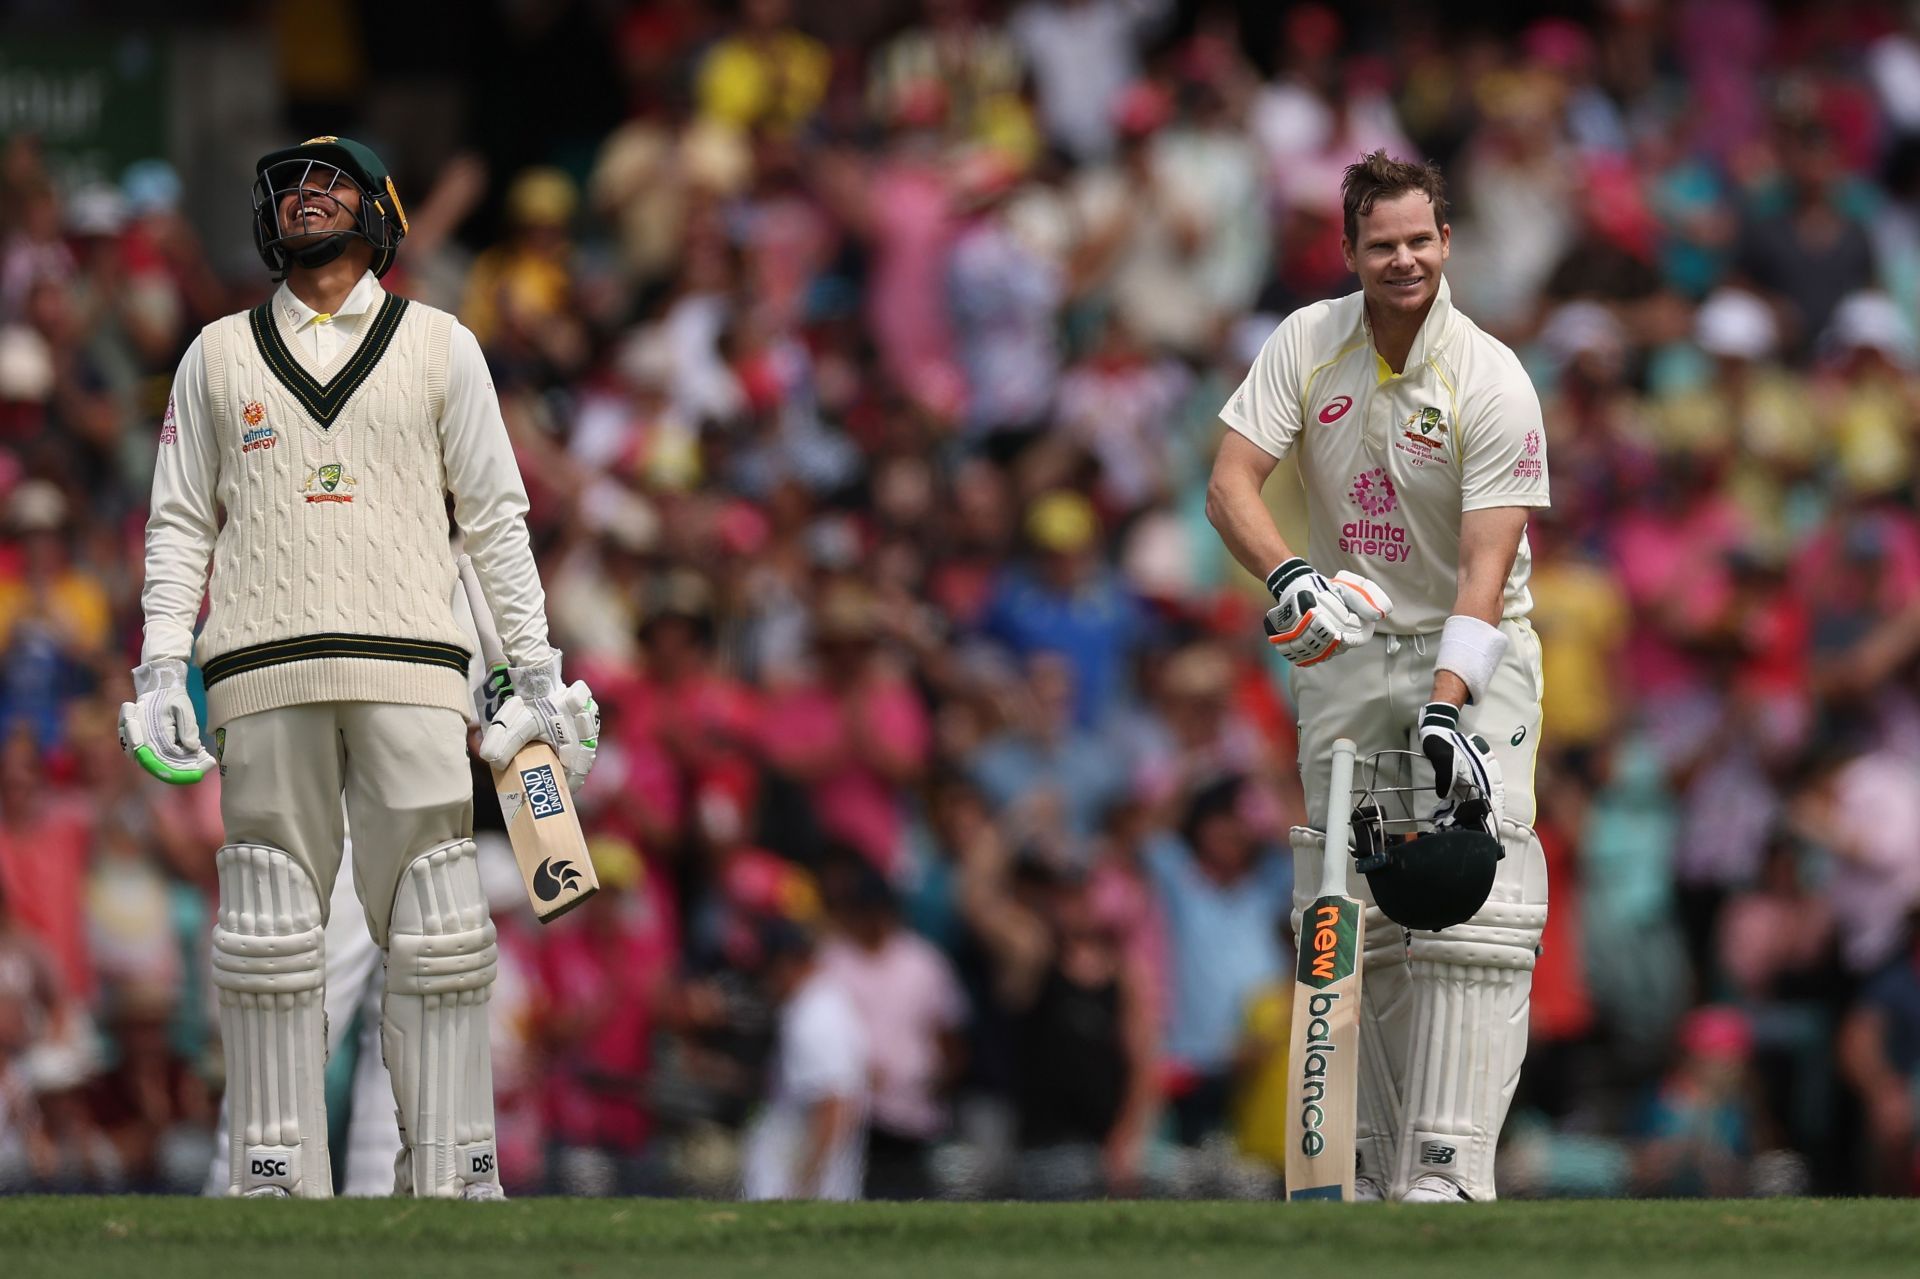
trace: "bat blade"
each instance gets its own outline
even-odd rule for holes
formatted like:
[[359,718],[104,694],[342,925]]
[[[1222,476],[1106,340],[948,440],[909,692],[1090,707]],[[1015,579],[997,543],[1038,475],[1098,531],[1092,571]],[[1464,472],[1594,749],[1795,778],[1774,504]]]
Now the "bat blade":
[[1287,1199],[1352,1201],[1354,1194],[1360,1003],[1362,978],[1361,942],[1363,914],[1361,902],[1343,895],[1326,895],[1311,902],[1302,917],[1292,1019],[1286,1177]]
[[596,894],[600,885],[584,840],[576,808],[555,751],[545,742],[532,742],[517,753],[506,768],[495,772],[495,786],[510,842],[537,919],[549,922]]

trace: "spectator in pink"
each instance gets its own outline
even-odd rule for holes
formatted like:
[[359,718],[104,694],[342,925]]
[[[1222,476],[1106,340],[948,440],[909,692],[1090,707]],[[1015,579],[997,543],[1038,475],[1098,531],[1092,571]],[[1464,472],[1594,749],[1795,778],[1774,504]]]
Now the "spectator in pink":
[[824,200],[842,224],[867,244],[872,254],[867,285],[867,323],[885,374],[916,404],[944,420],[955,420],[964,409],[965,383],[957,361],[946,299],[946,274],[955,228],[952,212],[952,175],[940,134],[938,103],[912,96],[893,119],[887,148],[873,164],[846,154],[823,156],[815,165],[815,179]]
[[[1912,834],[1920,828],[1920,775],[1911,759],[1881,743],[1841,738],[1819,743],[1799,770],[1806,781],[1788,809],[1795,831],[1830,854],[1826,894],[1835,918],[1845,922],[1840,934],[1840,960],[1849,973],[1865,978],[1895,957],[1906,941],[1910,915],[1920,903],[1920,850]],[[1859,733],[1858,727],[1838,731]]]
[[669,1003],[679,943],[674,906],[662,874],[649,868],[631,848],[599,840],[593,851],[604,900],[542,936],[538,958],[546,1045],[557,1069],[547,1077],[548,1136],[557,1146],[598,1150],[612,1157],[621,1194],[639,1191],[635,1166],[653,1132],[653,1118],[644,1094],[651,1067],[653,1036]]
[[16,728],[0,747],[0,889],[11,903],[14,917],[48,949],[64,989],[81,1000],[91,1000],[95,990],[92,961],[88,948],[83,904],[95,822],[83,799],[49,786],[42,752],[30,734]]
[[654,584],[652,611],[640,627],[645,666],[610,674],[601,697],[610,734],[621,746],[626,763],[626,788],[633,801],[605,815],[605,823],[634,837],[641,848],[672,847],[689,832],[690,806],[715,778],[733,776],[750,767],[755,735],[759,732],[758,704],[752,688],[720,669],[715,659],[711,589],[699,574],[681,570]]
[[903,789],[922,776],[930,746],[931,726],[919,694],[879,646],[873,600],[863,587],[844,580],[828,587],[813,617],[814,670],[798,681],[769,690],[761,711],[762,752],[774,768],[809,791],[822,833],[851,847],[883,874],[892,874],[899,864],[905,822]]
[[872,1086],[870,1134],[866,1173],[867,1199],[916,1199],[930,1196],[932,1183],[928,1160],[934,1143],[946,1135],[950,1120],[947,1092],[962,1066],[961,1031],[969,1018],[964,996],[951,964],[937,948],[901,925],[897,895],[884,877],[860,859],[836,859],[826,868],[826,894],[840,933],[820,950],[820,971],[848,992],[857,1010],[869,1044]]

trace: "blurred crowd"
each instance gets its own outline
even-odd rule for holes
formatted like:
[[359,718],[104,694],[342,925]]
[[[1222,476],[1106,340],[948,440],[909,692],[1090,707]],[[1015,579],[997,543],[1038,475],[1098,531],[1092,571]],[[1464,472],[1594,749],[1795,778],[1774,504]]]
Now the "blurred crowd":
[[[1288,827],[1301,819],[1287,674],[1260,640],[1261,587],[1227,560],[1202,512],[1219,406],[1289,310],[1355,288],[1340,258],[1340,169],[1370,149],[1441,161],[1452,185],[1454,301],[1523,356],[1546,408],[1555,502],[1531,524],[1546,714],[1537,780],[1553,905],[1533,998],[1533,1046],[1503,1150],[1504,1195],[1914,1193],[1920,1164],[1920,517],[1920,18],[1903,5],[1609,0],[1582,21],[1442,25],[1432,6],[1178,6],[1167,0],[882,0],[850,5],[534,4],[578,82],[554,90],[593,142],[501,161],[485,142],[400,175],[413,226],[387,286],[455,311],[484,345],[528,487],[555,640],[604,710],[599,763],[580,798],[604,892],[561,922],[537,926],[509,864],[494,902],[503,958],[493,1005],[503,1173],[510,1192],[731,1194],[794,990],[822,982],[851,1004],[869,1196],[1273,1195],[1278,1184],[1290,978]],[[218,780],[173,790],[126,764],[113,727],[138,652],[144,499],[172,367],[201,324],[266,295],[268,279],[216,273],[165,159],[133,164],[116,184],[59,190],[33,137],[0,141],[0,1189],[198,1189],[222,1079],[207,971]],[[290,98],[289,123],[393,148],[321,89]],[[1288,471],[1271,488],[1285,528],[1301,525]]]

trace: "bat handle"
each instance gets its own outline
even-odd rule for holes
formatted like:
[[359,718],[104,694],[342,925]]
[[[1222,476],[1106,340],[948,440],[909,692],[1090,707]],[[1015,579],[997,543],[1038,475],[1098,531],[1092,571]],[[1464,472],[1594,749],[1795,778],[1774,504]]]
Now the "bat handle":
[[1347,896],[1347,864],[1350,854],[1350,836],[1353,778],[1357,749],[1354,740],[1342,737],[1333,743],[1327,807],[1326,832],[1319,896]]
[[457,569],[468,600],[483,661],[490,675],[497,670],[504,670],[507,664],[504,650],[490,606],[469,556],[463,554],[457,558]]

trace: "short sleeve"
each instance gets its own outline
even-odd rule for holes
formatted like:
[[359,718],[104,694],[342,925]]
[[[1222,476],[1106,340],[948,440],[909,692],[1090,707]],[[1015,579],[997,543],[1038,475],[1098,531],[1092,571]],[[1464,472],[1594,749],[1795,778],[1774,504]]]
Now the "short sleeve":
[[786,1093],[803,1101],[858,1097],[864,1093],[866,1084],[866,1055],[864,1033],[846,1000],[818,993],[797,1003],[787,1024],[788,1038],[779,1046]]
[[1509,363],[1482,393],[1471,397],[1461,427],[1463,469],[1461,490],[1462,512],[1499,507],[1545,507],[1550,505],[1546,438],[1538,396],[1520,365],[1509,357]]
[[1285,457],[1291,449],[1302,423],[1301,348],[1305,325],[1304,312],[1298,311],[1283,321],[1263,345],[1243,382],[1219,413],[1228,426],[1277,459]]

